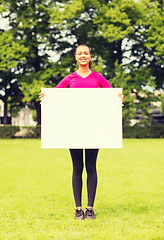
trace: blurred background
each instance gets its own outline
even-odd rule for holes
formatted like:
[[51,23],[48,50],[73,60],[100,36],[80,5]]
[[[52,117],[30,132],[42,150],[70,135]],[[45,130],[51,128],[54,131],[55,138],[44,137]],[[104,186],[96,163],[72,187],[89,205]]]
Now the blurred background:
[[[37,129],[38,138],[41,122],[41,107],[38,96],[41,87],[54,87],[67,75],[76,70],[77,66],[74,57],[75,48],[80,44],[85,44],[90,47],[92,56],[92,69],[101,73],[110,83],[114,87],[122,87],[125,98],[125,105],[123,109],[123,126],[126,137],[132,137],[132,132],[135,132],[134,137],[164,137],[164,54],[163,1],[159,0],[155,1],[149,0],[113,0],[109,1],[103,0],[74,0],[70,1],[34,0],[1,0],[0,7],[0,138],[4,136],[4,127],[6,132],[15,128],[10,135],[10,137],[21,137],[26,132],[24,127],[30,127],[31,134],[28,130],[28,137],[33,136],[32,132]],[[148,129],[145,136],[140,129]]]

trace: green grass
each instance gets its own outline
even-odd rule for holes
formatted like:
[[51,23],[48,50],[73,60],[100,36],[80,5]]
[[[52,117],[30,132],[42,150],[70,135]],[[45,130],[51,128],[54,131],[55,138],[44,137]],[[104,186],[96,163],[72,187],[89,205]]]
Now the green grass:
[[[164,169],[163,165],[164,159],[164,139],[124,139],[124,149],[100,150],[98,160],[98,185],[95,206],[96,219],[92,221],[85,220],[79,221],[74,220],[74,209],[75,209],[71,183],[72,167],[71,159],[68,150],[40,150],[40,140],[0,140],[0,239],[15,240],[29,240],[66,239],[97,240],[101,239],[114,240],[160,240],[164,239],[163,223],[164,209]],[[84,172],[83,177],[84,181],[83,190],[83,205],[85,209],[87,203],[86,184],[86,173]]]

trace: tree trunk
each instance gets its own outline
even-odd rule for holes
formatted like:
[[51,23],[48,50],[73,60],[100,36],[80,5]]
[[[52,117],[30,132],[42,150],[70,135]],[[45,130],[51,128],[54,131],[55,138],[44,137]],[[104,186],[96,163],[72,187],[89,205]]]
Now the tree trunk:
[[122,56],[123,58],[122,47],[121,49],[122,45],[122,40],[118,40],[117,43],[117,52],[118,60],[118,64],[122,64]]
[[40,102],[36,102],[36,100],[34,103],[37,114],[37,125],[41,125],[41,106]]
[[8,104],[6,99],[4,102],[4,113],[3,124],[6,125],[7,125],[7,110]]

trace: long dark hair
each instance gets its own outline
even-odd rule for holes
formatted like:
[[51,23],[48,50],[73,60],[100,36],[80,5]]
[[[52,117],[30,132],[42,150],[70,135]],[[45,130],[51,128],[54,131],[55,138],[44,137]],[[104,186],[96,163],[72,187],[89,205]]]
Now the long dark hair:
[[[89,47],[85,44],[81,44],[77,46],[74,53],[74,57],[76,54],[77,48],[82,47],[80,46],[84,46],[88,48],[90,53],[91,53],[90,47]],[[89,63],[89,69],[91,69],[91,60]]]

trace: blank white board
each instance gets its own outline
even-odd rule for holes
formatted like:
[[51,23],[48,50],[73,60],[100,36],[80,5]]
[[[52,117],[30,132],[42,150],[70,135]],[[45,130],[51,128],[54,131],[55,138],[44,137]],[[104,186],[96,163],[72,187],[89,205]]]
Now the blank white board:
[[122,148],[122,105],[121,98],[117,95],[122,92],[122,88],[42,88],[41,91],[45,95],[41,103],[41,148],[76,148]]

